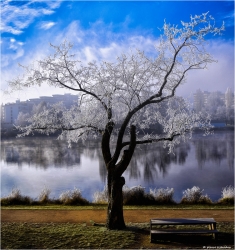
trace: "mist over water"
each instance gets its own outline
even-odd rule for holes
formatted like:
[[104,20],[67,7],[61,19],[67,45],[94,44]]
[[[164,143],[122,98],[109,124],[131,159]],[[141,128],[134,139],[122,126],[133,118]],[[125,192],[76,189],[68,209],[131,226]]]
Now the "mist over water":
[[[58,198],[63,191],[71,190],[75,187],[80,189],[85,198],[92,201],[94,192],[103,190],[106,182],[106,171],[102,156],[99,141],[88,141],[84,144],[74,144],[69,149],[67,142],[56,140],[56,138],[45,138],[32,137],[28,138],[2,140],[1,149],[1,196],[3,197],[9,194],[13,188],[20,188],[22,195],[27,195],[33,198],[37,198],[43,188],[46,187],[51,190],[50,198]],[[146,188],[146,193],[151,188],[164,188],[169,187],[175,190],[174,198],[177,202],[181,199],[183,190],[195,186],[199,186],[214,201],[220,199],[222,188],[229,185],[234,185],[234,131],[224,131],[217,131],[212,135],[205,137],[200,134],[195,134],[191,140],[176,147],[173,154],[168,154],[168,148],[163,148],[163,144],[157,144],[143,145],[137,148],[130,164],[124,175],[128,187],[140,185]]]

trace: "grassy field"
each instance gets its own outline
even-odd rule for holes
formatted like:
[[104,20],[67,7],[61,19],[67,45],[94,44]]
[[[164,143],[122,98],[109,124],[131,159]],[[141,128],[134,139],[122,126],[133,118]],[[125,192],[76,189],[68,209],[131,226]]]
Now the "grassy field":
[[90,223],[79,224],[71,223],[2,223],[2,228],[1,249],[139,249],[143,248],[154,249],[164,248],[167,249],[190,248],[203,248],[203,246],[212,246],[221,247],[225,246],[233,249],[234,238],[233,223],[231,222],[224,223],[222,222],[217,224],[217,227],[220,233],[217,241],[212,239],[211,235],[193,235],[170,237],[166,239],[161,239],[154,243],[150,243],[149,230],[149,223],[128,224],[126,230],[115,231],[107,230],[104,224],[97,224],[92,222]]

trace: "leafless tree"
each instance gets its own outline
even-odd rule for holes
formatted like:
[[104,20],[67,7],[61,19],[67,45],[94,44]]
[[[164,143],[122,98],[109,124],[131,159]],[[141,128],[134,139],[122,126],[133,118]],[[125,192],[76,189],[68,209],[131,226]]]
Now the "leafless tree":
[[[115,62],[92,62],[85,64],[78,60],[72,53],[72,45],[66,42],[58,46],[52,46],[56,53],[36,62],[34,67],[25,67],[25,75],[9,82],[10,86],[13,90],[21,89],[35,85],[47,84],[56,87],[72,90],[79,94],[79,105],[68,110],[60,104],[56,104],[50,109],[45,109],[31,118],[31,125],[19,128],[24,136],[36,131],[48,134],[60,130],[60,138],[66,138],[69,143],[76,142],[80,139],[85,139],[89,136],[101,135],[101,145],[103,157],[107,170],[108,201],[107,224],[108,229],[121,229],[125,227],[123,215],[122,190],[125,180],[122,176],[128,166],[137,145],[163,141],[171,153],[174,146],[182,140],[190,138],[195,127],[199,127],[207,133],[210,126],[210,120],[200,114],[193,113],[184,99],[175,96],[176,89],[184,82],[188,73],[193,70],[205,69],[209,63],[215,62],[205,49],[205,36],[220,34],[225,27],[216,28],[214,19],[208,13],[192,17],[189,22],[181,22],[181,27],[165,23],[162,29],[163,33],[155,47],[157,54],[155,58],[150,57],[141,51],[131,51],[127,54],[120,55]],[[157,121],[164,129],[162,134],[147,133],[149,127],[154,125]],[[109,150],[111,141],[115,146],[114,151]],[[162,112],[161,105],[167,108]]]

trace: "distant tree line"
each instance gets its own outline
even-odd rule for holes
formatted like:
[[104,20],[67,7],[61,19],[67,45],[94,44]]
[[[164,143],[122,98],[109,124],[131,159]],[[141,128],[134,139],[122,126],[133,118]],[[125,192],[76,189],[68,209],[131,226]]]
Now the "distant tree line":
[[234,96],[232,92],[228,91],[224,94],[218,91],[214,92],[202,92],[201,90],[197,90],[195,94],[194,95],[194,110],[197,112],[204,111],[202,112],[207,112],[210,116],[212,120],[217,121],[224,121],[229,124],[234,124]]

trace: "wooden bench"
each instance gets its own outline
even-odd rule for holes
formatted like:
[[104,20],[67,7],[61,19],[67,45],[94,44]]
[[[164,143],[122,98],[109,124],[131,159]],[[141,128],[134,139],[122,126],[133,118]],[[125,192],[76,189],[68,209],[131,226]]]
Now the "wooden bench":
[[[151,219],[150,222],[150,242],[152,242],[154,238],[155,235],[180,234],[212,234],[214,239],[216,239],[216,235],[218,232],[216,229],[216,221],[212,218],[181,218],[175,219],[177,218],[171,218],[163,219],[157,218],[159,219]],[[208,225],[208,230],[203,229],[197,230],[179,230],[175,229],[173,230],[161,229],[163,228],[157,229],[152,228],[155,226],[168,226],[172,225],[200,225]]]

